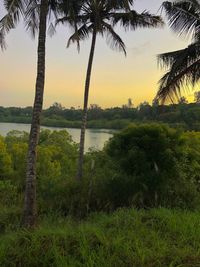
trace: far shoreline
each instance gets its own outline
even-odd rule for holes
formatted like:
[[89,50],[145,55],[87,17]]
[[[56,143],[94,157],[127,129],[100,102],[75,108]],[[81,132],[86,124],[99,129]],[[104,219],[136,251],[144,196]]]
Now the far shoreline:
[[[120,130],[126,127],[130,124],[133,123],[137,123],[130,120],[118,120],[119,124],[116,123],[116,120],[106,120],[99,123],[97,120],[98,126],[91,125],[95,122],[93,121],[88,121],[88,124],[87,129],[94,130],[105,130],[115,131]],[[53,120],[54,121],[50,121],[47,123],[41,121],[41,126],[46,127],[55,128],[66,129],[64,128],[72,129],[76,129],[80,130],[81,128],[81,121],[64,121],[60,122],[58,119],[57,121]],[[27,121],[19,120],[0,120],[0,123],[14,123],[19,124],[30,125],[31,124],[31,120],[25,120]],[[110,124],[114,123],[113,127],[107,127],[106,123],[109,124]]]
[[[46,127],[44,128],[50,129],[54,128],[55,130],[57,129],[62,130],[69,129],[74,130],[72,129],[81,130],[81,128],[79,127],[75,127],[59,126],[55,126],[51,125],[41,124],[41,127]],[[93,130],[93,131],[97,130],[97,131],[101,130],[102,134],[105,130],[105,133],[108,133],[113,134],[113,133],[118,131],[117,129],[105,128],[101,128],[101,127],[99,128],[87,127],[88,130]],[[0,121],[0,124],[15,124],[20,125],[31,126],[31,121],[30,123],[26,122],[7,121]]]

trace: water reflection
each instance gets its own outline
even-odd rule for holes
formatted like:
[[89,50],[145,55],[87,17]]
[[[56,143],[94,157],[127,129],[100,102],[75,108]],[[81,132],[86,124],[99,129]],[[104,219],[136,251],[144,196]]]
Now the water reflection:
[[[86,130],[85,143],[85,151],[89,151],[89,148],[102,149],[104,145],[113,135],[114,130],[100,129],[88,129]],[[1,135],[5,136],[9,131],[16,130],[29,132],[30,130],[30,125],[28,124],[8,123],[0,123],[0,135]],[[57,130],[61,130],[66,129],[72,137],[74,141],[78,143],[80,138],[80,129],[69,128],[65,128],[45,127],[40,127],[44,129]]]

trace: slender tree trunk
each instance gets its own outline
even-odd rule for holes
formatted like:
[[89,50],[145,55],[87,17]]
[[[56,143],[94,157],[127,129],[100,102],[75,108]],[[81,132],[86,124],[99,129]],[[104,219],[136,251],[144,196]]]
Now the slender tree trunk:
[[40,13],[40,19],[38,43],[38,54],[37,71],[37,75],[35,91],[35,97],[33,111],[31,128],[29,140],[29,145],[27,159],[26,183],[25,194],[24,210],[23,219],[23,223],[24,227],[29,228],[34,228],[36,224],[37,218],[36,195],[36,164],[37,154],[36,150],[38,142],[40,129],[40,117],[42,109],[43,103],[43,98],[45,78],[45,57],[46,47],[45,49],[46,43],[46,30],[48,7],[48,0],[41,0]]
[[94,56],[95,47],[96,43],[96,36],[97,34],[95,29],[93,32],[91,48],[89,58],[88,66],[87,70],[85,86],[84,101],[83,113],[82,122],[81,132],[80,139],[79,157],[78,164],[77,179],[79,182],[82,178],[83,172],[83,161],[84,153],[85,137],[85,133],[87,122],[88,103],[89,92],[90,86],[91,75],[93,62]]

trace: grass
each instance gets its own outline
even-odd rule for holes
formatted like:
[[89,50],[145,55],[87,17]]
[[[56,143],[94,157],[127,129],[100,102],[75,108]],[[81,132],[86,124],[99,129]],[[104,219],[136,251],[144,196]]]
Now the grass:
[[79,222],[72,219],[54,218],[44,218],[37,229],[32,232],[24,230],[19,230],[16,232],[8,232],[0,235],[0,266],[5,267],[19,266],[20,267],[77,267],[81,266],[88,267],[163,267],[167,266],[172,267],[195,267],[200,266],[200,214],[196,212],[179,211],[162,209],[157,209],[146,211],[137,211],[133,209],[123,209],[109,215],[103,214],[93,214],[86,221]]

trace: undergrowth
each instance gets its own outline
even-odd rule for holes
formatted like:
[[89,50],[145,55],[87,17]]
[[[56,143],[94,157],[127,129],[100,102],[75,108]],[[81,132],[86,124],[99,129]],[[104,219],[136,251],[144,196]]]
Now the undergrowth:
[[121,209],[111,214],[100,213],[91,215],[86,220],[80,221],[76,221],[72,219],[48,217],[42,219],[38,228],[34,231],[20,230],[14,232],[10,231],[0,235],[0,266],[5,267],[12,267],[16,266],[27,267],[77,267],[81,266],[88,267],[163,267],[167,266],[174,267],[195,267],[200,266],[200,213],[162,209],[154,209],[147,211],[143,210],[139,211],[132,209]]

